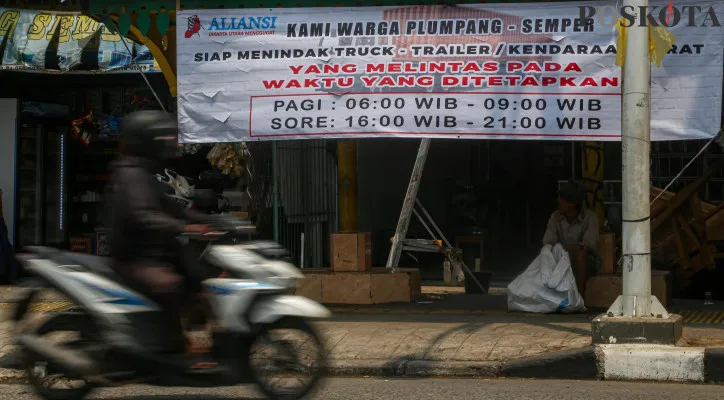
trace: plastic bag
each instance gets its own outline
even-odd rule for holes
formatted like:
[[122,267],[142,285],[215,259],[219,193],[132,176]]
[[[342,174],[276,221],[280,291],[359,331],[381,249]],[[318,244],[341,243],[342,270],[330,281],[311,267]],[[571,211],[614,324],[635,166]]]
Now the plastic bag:
[[565,249],[559,244],[554,247],[547,245],[542,249],[540,254],[529,266],[525,271],[509,284],[507,292],[508,298],[508,309],[513,310],[537,313],[548,313],[561,312],[566,313],[581,312],[586,310],[583,299],[578,292],[569,257]]

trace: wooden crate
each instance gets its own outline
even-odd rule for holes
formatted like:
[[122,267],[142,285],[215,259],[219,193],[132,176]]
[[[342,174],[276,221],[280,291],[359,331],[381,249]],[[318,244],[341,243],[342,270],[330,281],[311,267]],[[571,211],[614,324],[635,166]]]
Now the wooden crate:
[[371,289],[372,282],[371,273],[332,273],[321,275],[322,289],[322,302],[328,304],[372,304]]
[[[332,272],[328,270],[304,270],[305,278],[296,290],[296,294],[327,304],[377,304],[403,302],[412,302],[421,296],[421,283],[419,271],[415,269],[399,269],[397,273],[392,273],[384,268],[374,268],[371,272]],[[314,298],[319,293],[320,299]]]
[[[404,302],[411,302],[421,297],[421,279],[419,270],[414,268],[398,268],[398,274],[404,274],[408,276],[408,279],[403,284],[401,280],[399,281],[403,288],[400,292],[405,293]],[[389,269],[385,268],[372,268],[372,273],[376,274],[396,275],[390,273]],[[394,279],[403,279],[401,278],[391,278]]]
[[365,272],[371,270],[371,235],[368,233],[361,233],[357,234],[333,234],[331,237],[331,246],[332,258],[331,260],[332,270],[336,272]]
[[376,273],[371,275],[372,280],[371,291],[372,304],[409,302],[412,300],[410,290],[410,276],[405,273]]
[[[586,289],[585,306],[589,308],[609,308],[613,303],[622,293],[622,277],[615,275],[597,275],[588,279]],[[670,301],[672,288],[670,274],[668,271],[659,271],[653,270],[652,274],[651,289],[652,295],[656,296],[664,307],[668,307]]]
[[295,291],[296,295],[302,296],[318,302],[322,301],[322,274],[305,274],[305,278],[299,284]]

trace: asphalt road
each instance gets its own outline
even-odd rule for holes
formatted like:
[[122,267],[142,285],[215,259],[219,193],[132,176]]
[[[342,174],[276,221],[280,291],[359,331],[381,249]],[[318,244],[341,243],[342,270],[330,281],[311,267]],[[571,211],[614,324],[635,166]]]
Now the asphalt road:
[[[323,389],[310,398],[316,400],[352,400],[373,399],[377,400],[430,399],[438,400],[443,399],[538,400],[647,400],[724,399],[724,388],[717,386],[651,383],[514,380],[463,380],[453,379],[395,380],[354,378],[328,380]],[[156,388],[145,386],[131,386],[100,391],[91,398],[113,400],[217,400],[228,399],[245,400],[264,398],[249,387],[220,388],[207,390],[183,388]],[[26,400],[37,399],[27,386],[8,385],[0,387],[0,400]]]

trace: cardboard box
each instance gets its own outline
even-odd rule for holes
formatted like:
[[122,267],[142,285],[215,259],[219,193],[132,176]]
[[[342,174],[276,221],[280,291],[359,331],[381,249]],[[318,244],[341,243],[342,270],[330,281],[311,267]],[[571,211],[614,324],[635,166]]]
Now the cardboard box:
[[[421,280],[419,270],[411,268],[398,268],[398,274],[392,274],[388,268],[373,268],[373,283],[372,288],[374,304],[389,302],[411,302],[421,297]],[[392,294],[386,295],[385,293],[394,288],[397,294]],[[407,279],[395,276],[399,274],[407,275]],[[394,276],[386,281],[384,276]]]
[[400,271],[407,273],[410,277],[409,283],[410,287],[410,301],[414,301],[422,296],[421,287],[421,278],[420,273],[418,269],[407,269],[401,268]]
[[[600,275],[589,278],[586,288],[585,306],[589,308],[609,308],[613,303],[622,293],[622,277],[614,275]],[[652,273],[652,295],[656,296],[664,307],[668,307],[671,299],[671,284],[670,273],[667,271],[654,271]]]
[[372,274],[371,295],[373,304],[411,302],[410,289],[410,276],[405,273],[391,273],[380,273]]
[[321,275],[322,289],[322,303],[331,304],[372,304],[371,290],[372,280],[372,273],[331,273]]
[[606,308],[610,307],[622,291],[622,278],[614,275],[597,275],[588,279],[586,286],[586,290],[584,302],[587,308]]
[[668,307],[672,300],[673,284],[672,274],[668,271],[652,270],[652,295],[656,296],[664,307]]
[[[367,273],[349,272],[339,273],[326,270],[305,270],[305,278],[296,290],[296,294],[327,304],[375,304],[401,302],[412,302],[421,296],[421,284],[419,270],[415,269],[406,269],[400,268],[397,273],[392,273],[386,268],[376,268]],[[321,300],[313,297],[321,292]]]
[[322,301],[322,275],[318,274],[305,274],[305,278],[299,284],[295,291],[296,295],[302,296],[315,301],[320,302]]
[[69,248],[71,252],[91,254],[92,253],[91,248],[91,239],[85,238],[81,238],[75,237],[77,238],[70,238],[69,243]]
[[358,234],[334,234],[331,236],[332,270],[336,272],[365,272],[371,270],[371,236],[368,232]]
[[615,234],[611,233],[605,233],[600,236],[598,246],[601,259],[601,265],[600,274],[604,275],[613,274],[615,273],[616,259],[616,249]]

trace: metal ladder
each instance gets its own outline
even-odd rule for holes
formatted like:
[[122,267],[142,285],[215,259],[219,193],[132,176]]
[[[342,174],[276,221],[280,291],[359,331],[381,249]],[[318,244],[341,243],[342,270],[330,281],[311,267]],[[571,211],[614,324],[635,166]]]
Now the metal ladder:
[[[417,198],[419,186],[429,150],[431,139],[423,138],[421,142],[413,168],[412,174],[410,179],[395,233],[392,239],[392,245],[386,266],[392,273],[397,272],[400,258],[403,251],[442,252],[451,263],[459,262],[469,277],[481,289],[482,293],[488,293],[470,269],[463,261],[459,250],[455,249]],[[431,240],[406,239],[407,232],[413,212],[432,238]]]

